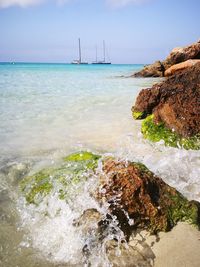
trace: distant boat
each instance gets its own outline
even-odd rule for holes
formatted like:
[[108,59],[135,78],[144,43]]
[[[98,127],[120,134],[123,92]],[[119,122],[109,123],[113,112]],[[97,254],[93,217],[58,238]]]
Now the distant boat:
[[97,58],[97,46],[96,49],[96,61],[92,62],[92,64],[111,64],[111,62],[107,62],[106,59],[106,52],[105,41],[103,41],[103,60],[102,61],[98,61]]
[[81,53],[81,45],[80,38],[78,39],[79,47],[79,59],[77,60],[72,61],[71,64],[79,64],[77,65],[82,64],[89,64],[86,62],[82,62]]

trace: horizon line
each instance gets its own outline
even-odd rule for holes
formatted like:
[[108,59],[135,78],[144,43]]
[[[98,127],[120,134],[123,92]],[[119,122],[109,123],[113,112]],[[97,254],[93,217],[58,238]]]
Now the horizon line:
[[[17,64],[59,64],[74,65],[74,64],[67,62],[47,62],[43,61],[45,62],[28,61],[0,61],[0,64],[14,64],[12,65]],[[144,65],[149,64],[151,63],[111,63],[111,65]],[[95,65],[91,63],[93,62],[86,64],[88,65]]]

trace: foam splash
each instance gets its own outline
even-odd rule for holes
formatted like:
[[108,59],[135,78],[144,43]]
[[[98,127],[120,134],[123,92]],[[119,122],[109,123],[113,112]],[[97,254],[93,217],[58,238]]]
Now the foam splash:
[[[87,259],[89,256],[89,263],[93,266],[112,266],[106,253],[106,244],[111,240],[118,239],[118,250],[115,251],[120,255],[120,250],[119,245],[124,238],[123,234],[119,228],[115,217],[111,218],[107,235],[101,243],[96,236],[95,223],[92,227],[91,233],[85,233],[84,226],[76,227],[73,223],[82,215],[85,210],[94,209],[105,216],[108,212],[108,204],[100,207],[92,196],[92,192],[96,189],[98,177],[94,174],[89,180],[81,184],[81,190],[78,194],[74,191],[67,202],[59,199],[55,193],[45,198],[39,206],[31,205],[27,206],[22,198],[18,204],[23,224],[21,228],[26,228],[28,233],[25,239],[29,241],[23,243],[40,251],[40,255],[53,262],[58,263],[65,263],[78,266],[87,266],[88,262]],[[165,147],[162,142],[153,144],[143,139],[141,133],[133,135],[131,134],[122,138],[115,153],[109,154],[124,159],[137,162],[141,162],[170,185],[174,187],[186,196],[188,199],[200,201],[200,196],[199,189],[200,183],[199,179],[200,165],[200,155],[199,151],[186,150],[177,148]],[[102,166],[100,160],[98,169],[101,173]],[[130,220],[130,224],[135,223]]]
[[190,200],[195,200],[200,201],[200,192],[199,194],[200,182],[199,176],[200,170],[200,152],[195,150],[187,150],[178,148],[168,147],[164,146],[163,142],[153,143],[143,139],[141,133],[133,135],[131,134],[121,139],[119,145],[119,149],[116,153],[117,156],[131,161],[140,162],[144,164],[152,171],[157,175],[161,177],[166,183],[173,187],[174,187]]
[[[84,212],[91,209],[95,210],[105,218],[108,213],[108,204],[101,206],[97,203],[92,195],[96,188],[98,181],[97,177],[94,175],[82,185],[82,189],[79,188],[79,195],[74,191],[67,200],[60,200],[55,192],[45,197],[39,205],[26,205],[24,198],[20,198],[18,205],[18,209],[21,216],[22,228],[27,229],[27,234],[20,246],[30,246],[40,251],[40,256],[56,263],[66,263],[71,265],[86,266],[89,264],[92,266],[103,266],[107,267],[112,266],[106,254],[106,246],[108,241],[117,238],[119,245],[125,236],[118,226],[118,222],[115,217],[111,215],[110,223],[106,232],[106,236],[100,241],[97,231],[97,220],[88,228],[87,223],[83,221],[81,226],[77,227],[75,223],[82,216]],[[101,168],[101,162],[98,167]]]

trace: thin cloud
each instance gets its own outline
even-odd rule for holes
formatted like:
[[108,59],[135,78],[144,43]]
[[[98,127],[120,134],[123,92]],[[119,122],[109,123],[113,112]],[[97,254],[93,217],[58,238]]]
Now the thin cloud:
[[[49,0],[0,0],[0,8],[7,8],[13,6],[27,7],[29,6],[38,5],[48,1],[51,1]],[[59,5],[63,5],[69,2],[71,0],[55,0],[55,2]]]
[[145,2],[147,2],[147,0],[107,0],[107,3],[111,6],[115,8],[118,8],[126,6],[131,4],[135,4],[136,5],[141,4]]
[[[51,0],[0,0],[0,8],[7,8],[13,6],[27,7],[30,6],[41,4]],[[132,4],[140,4],[145,2],[149,0],[104,0],[108,5],[112,7],[117,8],[123,7]],[[53,0],[59,5],[63,5],[67,3],[73,1],[71,0]]]
[[6,8],[12,6],[16,6],[25,7],[33,5],[36,5],[41,3],[45,1],[43,0],[0,0],[0,8]]

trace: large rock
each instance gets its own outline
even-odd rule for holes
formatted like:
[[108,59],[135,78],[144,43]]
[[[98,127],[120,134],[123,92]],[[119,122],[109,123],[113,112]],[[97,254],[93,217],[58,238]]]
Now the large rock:
[[[140,114],[140,118],[144,118],[149,114],[153,114],[153,121],[157,126],[160,122],[168,129],[176,133],[181,137],[187,138],[196,136],[200,134],[200,61],[193,66],[179,72],[175,75],[170,77],[164,81],[159,84],[154,85],[152,88],[144,89],[140,92],[136,100],[135,106],[132,109],[133,113]],[[136,115],[133,116],[136,118]]]
[[132,107],[133,117],[136,119],[141,119],[145,118],[148,114],[152,114],[154,108],[159,104],[161,96],[161,92],[160,90],[161,84],[155,84],[152,88],[142,89],[136,99],[135,105]]
[[150,65],[145,66],[141,71],[134,74],[133,77],[160,77],[164,76],[164,73],[165,69],[161,61],[156,61],[156,62]]
[[168,68],[165,72],[165,76],[170,76],[178,72],[179,71],[195,65],[196,64],[200,62],[200,59],[192,59],[185,61],[181,63],[175,64]]
[[200,59],[200,40],[188,46],[181,48],[183,47],[178,48],[174,48],[166,59],[166,60],[163,61],[163,65],[165,66],[165,70],[166,69],[175,64],[177,64],[181,62],[183,62],[190,59]]
[[[143,238],[141,243],[135,239],[135,235],[141,231],[141,229],[146,229],[153,233],[160,231],[168,231],[179,221],[185,221],[199,226],[199,203],[187,201],[182,195],[173,188],[164,183],[160,178],[156,176],[142,164],[125,161],[119,161],[115,159],[93,154],[91,152],[83,151],[70,155],[64,158],[61,165],[53,168],[44,169],[32,175],[25,178],[21,181],[21,186],[22,192],[28,204],[32,204],[31,211],[31,215],[35,207],[36,213],[41,210],[45,217],[53,218],[48,214],[50,206],[46,198],[51,199],[59,199],[59,202],[66,202],[74,209],[73,203],[75,203],[75,210],[80,216],[73,221],[73,225],[81,239],[82,249],[82,256],[80,265],[93,266],[100,259],[98,266],[105,266],[105,259],[108,266],[141,266],[150,267],[155,257],[150,246],[146,245]],[[80,201],[76,202],[79,194],[84,192],[86,179],[98,179],[95,188],[86,188],[95,199],[91,204],[87,203],[88,209],[83,210]],[[55,218],[60,216],[61,208],[66,208],[66,205],[60,206],[55,205]],[[139,246],[132,242],[129,237],[133,238]],[[82,209],[83,213],[79,214]],[[84,191],[80,191],[82,187]],[[91,208],[94,204],[95,208]],[[72,216],[71,211],[69,216]]]
[[[142,70],[132,75],[135,77],[160,77],[165,76],[167,69],[176,64],[186,61],[190,59],[200,59],[200,39],[199,41],[188,46],[184,47],[182,47],[174,48],[168,56],[164,61],[157,61],[154,63],[144,67]],[[174,74],[172,73],[168,72],[168,75]]]
[[116,216],[119,222],[120,227],[128,237],[135,228],[149,229],[151,232],[166,231],[170,230],[178,221],[188,221],[194,224],[199,224],[199,217],[198,213],[199,209],[199,204],[195,202],[189,202],[178,192],[173,188],[167,185],[163,180],[156,176],[143,165],[138,163],[134,163],[122,161],[117,161],[112,159],[108,159],[104,162],[103,169],[104,172],[101,178],[101,187],[98,193],[98,200],[110,203],[110,212]]

